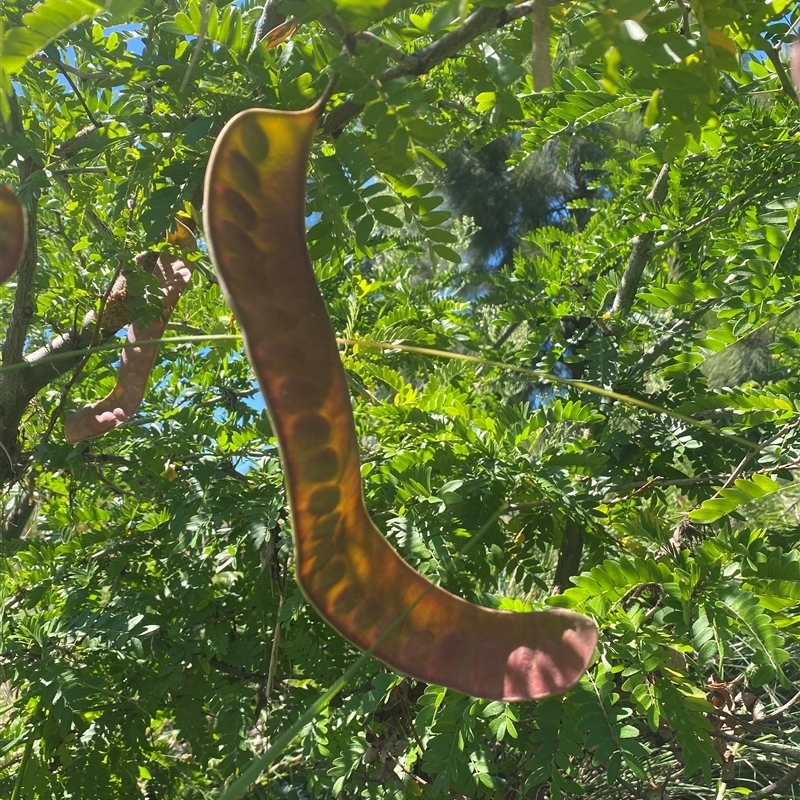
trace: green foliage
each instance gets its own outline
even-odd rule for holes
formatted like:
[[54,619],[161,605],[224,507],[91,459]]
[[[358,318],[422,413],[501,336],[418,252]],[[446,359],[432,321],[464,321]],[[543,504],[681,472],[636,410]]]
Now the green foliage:
[[776,492],[780,488],[778,483],[766,475],[755,474],[752,480],[736,479],[732,488],[719,489],[718,496],[705,501],[700,507],[689,514],[689,518],[697,522],[713,522],[729,514],[738,508],[766,495]]
[[[133,420],[106,437],[72,448],[62,438],[65,414],[105,395],[113,385],[117,352],[108,350],[24,372],[0,371],[0,664],[2,797],[213,797],[277,740],[269,775],[249,788],[249,797],[634,798],[656,793],[723,798],[777,784],[776,800],[792,797],[780,780],[798,763],[800,704],[763,719],[793,698],[800,675],[800,558],[797,484],[800,333],[796,311],[800,126],[782,58],[797,10],[785,1],[615,2],[550,6],[554,87],[537,92],[528,73],[532,22],[511,3],[303,2],[280,5],[300,26],[275,49],[251,45],[262,4],[185,0],[116,4],[18,0],[3,5],[3,66],[10,113],[0,141],[0,176],[36,214],[38,258],[0,288],[0,331],[19,336],[27,356],[67,335],[100,303],[118,267],[128,272],[132,316],[154,314],[147,276],[132,266],[136,252],[168,248],[164,233],[177,210],[201,209],[204,167],[216,134],[233,114],[252,105],[305,109],[338,71],[340,77],[314,145],[307,189],[308,242],[351,385],[367,507],[394,546],[419,571],[469,601],[514,611],[561,606],[593,615],[602,633],[597,661],[567,696],[514,705],[476,700],[397,676],[372,659],[288,744],[278,738],[354,663],[356,652],[320,620],[294,584],[291,535],[275,441],[241,349],[231,338],[164,344],[143,405]],[[177,308],[167,335],[232,335],[236,329],[202,250],[193,284]],[[528,367],[580,378],[682,415],[680,419],[530,376]],[[611,310],[634,251],[646,253],[630,311]],[[476,357],[478,362],[437,358],[399,348],[407,344]],[[506,509],[465,556],[460,549],[502,507]],[[667,160],[664,201],[648,195]],[[28,299],[14,308],[26,274],[31,280]]]
[[22,15],[21,24],[9,27],[5,19],[0,22],[0,52],[2,56],[0,67],[0,114],[5,121],[9,116],[8,96],[11,92],[10,78],[21,70],[28,60],[40,51],[44,50],[68,30],[106,11],[113,17],[122,20],[137,11],[141,4],[140,0],[106,0],[100,3],[93,0],[41,0],[28,12]]

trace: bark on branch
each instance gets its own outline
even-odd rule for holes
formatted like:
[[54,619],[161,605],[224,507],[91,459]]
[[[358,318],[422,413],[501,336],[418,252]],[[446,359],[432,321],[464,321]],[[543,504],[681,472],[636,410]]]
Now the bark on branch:
[[[39,192],[31,178],[40,170],[29,152],[19,159],[20,198],[26,213],[28,233],[22,257],[16,272],[17,286],[10,318],[4,333],[5,338],[2,345],[2,362],[4,366],[20,362],[34,309],[34,286],[38,255],[36,234]],[[0,463],[0,486],[4,483],[4,476],[13,474],[18,456],[17,434],[21,417],[28,400],[22,401],[21,396],[22,374],[13,372],[0,375]],[[12,131],[19,131],[22,127],[20,111],[14,94],[10,98]]]
[[540,91],[553,85],[553,77],[550,53],[550,33],[549,4],[547,0],[533,0],[533,6],[532,19],[533,23],[531,61],[531,71],[536,91]]
[[[92,345],[102,344],[114,338],[118,330],[128,323],[130,316],[124,279],[120,279],[110,290],[98,331],[97,314],[93,311],[87,313],[79,326],[58,336],[35,351],[10,363],[26,362],[27,368],[7,372],[0,374],[0,486],[7,484],[19,475],[24,466],[20,461],[21,457],[18,433],[21,420],[29,403],[42,389],[56,380],[68,374],[81,364],[85,357],[85,350]],[[148,262],[155,255],[147,251],[133,259],[142,268],[148,270]],[[56,360],[49,358],[55,355],[66,355]],[[64,354],[75,353],[71,357]]]
[[584,536],[580,525],[572,519],[568,519],[565,524],[552,587],[551,595],[562,595],[571,585],[571,578],[579,573],[584,544]]
[[781,792],[788,791],[800,778],[800,765],[798,765],[778,780],[769,784],[761,789],[750,793],[747,797],[751,800],[761,800],[774,794]]
[[[385,70],[376,80],[382,85],[399,78],[423,75],[444,61],[457,55],[465,46],[484,33],[503,27],[532,13],[535,0],[507,7],[492,7],[482,6],[467,17],[462,23],[434,42],[410,54],[403,61]],[[324,118],[322,126],[325,131],[334,136],[339,135],[348,123],[363,110],[364,105],[350,99],[331,110]]]
[[[626,315],[632,308],[645,267],[652,252],[655,231],[649,231],[640,234],[636,237],[616,295],[611,310],[612,314]],[[669,172],[669,164],[664,164],[653,187],[647,196],[648,201],[661,206],[666,196]]]

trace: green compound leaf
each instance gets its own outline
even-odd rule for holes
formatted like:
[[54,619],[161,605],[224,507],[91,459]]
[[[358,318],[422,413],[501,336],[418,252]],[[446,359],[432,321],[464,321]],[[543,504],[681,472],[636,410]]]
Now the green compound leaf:
[[106,2],[95,2],[91,0],[44,0],[22,17],[23,25],[9,29],[5,33],[2,39],[2,50],[3,58],[2,69],[7,77],[19,72],[30,58],[44,49],[63,34],[79,24],[95,17],[106,10],[117,16],[126,16],[134,12],[142,3],[137,0],[106,0]]
[[717,496],[706,501],[697,509],[691,512],[689,516],[693,521],[703,523],[710,523],[721,519],[754,500],[778,491],[780,487],[773,479],[765,475],[754,475],[751,480],[739,479],[734,482],[733,488],[720,489]]

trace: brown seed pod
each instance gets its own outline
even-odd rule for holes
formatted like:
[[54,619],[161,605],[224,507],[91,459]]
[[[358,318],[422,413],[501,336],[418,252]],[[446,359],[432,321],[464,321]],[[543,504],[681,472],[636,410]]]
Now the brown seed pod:
[[315,107],[299,113],[252,109],[234,117],[219,136],[210,158],[205,187],[205,230],[221,286],[242,329],[247,351],[261,386],[279,442],[291,512],[296,558],[296,578],[309,600],[332,626],[363,650],[374,646],[376,657],[403,673],[475,696],[512,700],[539,698],[563,691],[579,680],[594,652],[598,630],[589,618],[563,609],[514,614],[475,606],[430,583],[401,559],[370,519],[363,500],[357,441],[347,386],[334,335],[308,256],[305,238],[304,205],[307,160],[319,109]]
[[[162,336],[174,307],[190,281],[193,268],[191,262],[181,256],[161,252],[153,258],[142,256],[147,269],[151,267],[161,286],[164,306],[161,316],[144,324],[136,322],[130,325],[127,336],[128,346],[122,351],[117,381],[113,390],[104,398],[71,414],[66,420],[65,431],[68,441],[75,443],[101,435],[117,427],[131,417],[141,404],[158,350],[158,345],[139,346],[137,342],[158,339]],[[190,251],[196,248],[194,236],[178,222],[178,234],[173,235],[172,243]],[[108,330],[118,330],[115,320],[104,313],[102,325]],[[120,303],[116,312],[126,305],[127,291],[120,288]],[[106,312],[116,313],[107,303]],[[117,289],[116,283],[109,300]]]
[[22,256],[25,239],[25,219],[23,209],[18,198],[10,187],[4,184],[0,184],[0,284],[6,281],[16,269]]

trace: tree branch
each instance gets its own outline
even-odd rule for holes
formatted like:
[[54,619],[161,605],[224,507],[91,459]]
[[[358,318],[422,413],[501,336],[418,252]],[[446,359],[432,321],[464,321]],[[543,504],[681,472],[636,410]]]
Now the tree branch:
[[800,758],[800,749],[763,742],[751,741],[742,737],[720,731],[716,731],[711,735],[725,741],[739,743],[748,747],[775,755],[796,758]]
[[64,65],[57,61],[56,62],[57,67],[74,92],[79,102],[83,108],[90,122],[95,128],[99,128],[100,124],[96,119],[79,89],[71,77],[70,72],[64,69]]
[[[633,491],[637,494],[655,487],[685,487],[709,484],[721,484],[730,477],[726,474],[712,474],[681,478],[652,478],[648,480],[633,481],[611,487],[605,497],[609,499],[623,492]],[[756,469],[758,474],[768,474],[788,470],[793,470],[800,467],[800,462],[783,462],[776,466]],[[766,715],[762,719],[774,719],[800,700],[800,692],[785,705]]]
[[532,18],[533,24],[531,58],[531,72],[534,82],[534,86],[537,92],[553,86],[553,78],[550,51],[550,30],[549,3],[545,0],[533,0],[533,7]]
[[74,167],[68,167],[57,170],[51,170],[51,174],[58,176],[64,175],[75,174],[95,173],[104,175],[108,173],[108,168],[105,166],[76,166]]
[[781,706],[767,714],[761,720],[770,720],[779,717],[800,701],[800,691],[791,698],[791,699]]
[[749,800],[760,800],[774,794],[790,789],[796,780],[800,779],[800,764],[787,773],[780,779],[762,788],[747,795]]
[[[401,63],[387,69],[377,77],[377,83],[384,84],[402,77],[419,76],[425,74],[442,62],[457,55],[464,47],[483,33],[503,27],[528,15],[533,11],[534,2],[530,1],[507,7],[492,7],[482,6],[467,17],[462,23],[434,42],[403,58]],[[335,137],[339,135],[348,123],[363,110],[364,104],[348,99],[325,115],[322,126],[325,131]]]
[[573,520],[567,519],[564,529],[551,592],[552,596],[562,594],[571,586],[571,578],[579,573],[584,544],[584,536],[580,525]]
[[[653,250],[653,242],[655,235],[655,231],[648,231],[637,236],[634,241],[626,268],[623,273],[619,289],[616,295],[610,313],[618,315],[627,315],[632,308],[646,264]],[[666,196],[670,164],[664,164],[657,178],[653,187],[647,196],[648,201],[661,206]]]
[[784,65],[780,59],[779,51],[773,47],[766,47],[766,53],[774,68],[784,93],[791,98],[796,105],[800,105],[800,100],[791,79],[787,73]]
[[[688,319],[679,320],[671,333],[665,335],[644,352],[637,362],[626,372],[625,381],[630,381],[650,367],[654,362],[668,351],[678,337],[687,332],[712,308],[716,301],[710,299],[697,307]],[[724,215],[737,206],[753,197],[768,186],[772,184],[777,176],[771,175],[768,179],[758,184],[742,195],[735,198],[665,241],[652,247],[651,254],[659,252],[669,247],[676,241],[701,228],[714,218]],[[773,272],[777,270],[783,260],[789,252],[794,238],[800,229],[796,226],[790,235],[773,267]],[[775,323],[774,319],[765,324]]]
[[[27,398],[26,402],[47,385],[71,371],[84,358],[84,352],[90,345],[94,328],[94,312],[89,313],[80,328],[58,336],[26,357],[25,361],[32,367],[19,373],[24,376],[23,393]],[[51,355],[71,352],[75,351],[74,358],[66,358],[38,363]],[[100,341],[104,342],[114,337],[115,331],[110,333]]]
[[733,198],[729,201],[711,212],[706,216],[678,232],[664,241],[659,243],[652,248],[652,253],[660,252],[670,247],[677,241],[691,234],[719,216],[723,216],[738,206],[754,197],[765,188],[774,185],[775,181],[782,176],[772,172],[767,178],[739,196]]
[[99,129],[94,124],[90,124],[77,132],[76,134],[55,147],[54,154],[60,158],[66,159],[70,158],[76,154],[87,145],[87,139]]
[[[40,191],[30,179],[41,169],[35,163],[29,152],[19,159],[20,199],[26,211],[28,233],[22,257],[16,273],[17,286],[10,319],[5,332],[5,339],[2,345],[2,362],[4,366],[21,361],[30,321],[34,313],[34,284],[38,259],[37,238],[37,216]],[[5,477],[14,475],[19,453],[18,431],[20,419],[29,398],[23,399],[22,386],[24,379],[22,373],[11,373],[0,375],[0,443],[4,452],[0,462],[0,486],[4,483]],[[11,109],[11,131],[18,132],[22,130],[22,121],[18,103],[13,92],[9,97]]]
[[84,81],[107,80],[113,77],[112,73],[100,72],[85,72],[69,64],[65,63],[54,57],[42,52],[39,58],[50,62],[56,66],[62,73],[69,73],[79,79]]
[[[10,320],[5,331],[5,338],[2,348],[2,360],[4,365],[15,363],[21,360],[22,354],[30,320],[34,313],[33,304],[34,298],[33,293],[38,257],[37,236],[36,238],[39,190],[29,186],[27,190],[21,190],[21,201],[25,209],[26,215],[27,238],[22,258],[16,272],[17,286]],[[40,169],[29,159],[20,162],[19,171],[21,188]]]
[[236,668],[221,661],[213,656],[208,662],[210,666],[217,670],[233,677],[240,681],[260,684],[265,682],[267,676],[262,674],[248,671]]
[[18,495],[13,506],[0,527],[0,541],[19,540],[27,529],[37,505],[32,491],[26,490]]
[[630,381],[646,370],[662,356],[667,352],[679,336],[688,332],[706,313],[713,306],[713,301],[709,301],[700,305],[687,319],[679,321],[672,332],[663,336],[642,354],[640,358],[630,367],[625,376],[625,383]]
[[416,68],[416,60],[414,56],[396,48],[373,33],[369,31],[363,31],[356,34],[355,38],[357,43],[367,45],[374,44],[386,53],[393,61],[402,66],[412,69]]
[[[94,211],[90,206],[84,209],[84,214],[101,236],[109,242],[115,239],[114,235],[111,230],[106,224]],[[71,195],[71,186],[67,177],[63,173],[52,173],[55,181],[68,197]]]
[[[112,280],[101,304],[99,311],[101,321],[97,324],[98,312],[91,311],[86,314],[80,326],[56,337],[50,342],[24,357],[20,357],[16,363],[25,362],[30,368],[10,371],[0,374],[0,451],[0,486],[12,481],[19,472],[19,454],[18,431],[22,416],[31,399],[43,388],[81,365],[88,356],[85,351],[94,345],[101,344],[114,338],[117,331],[128,322],[127,302],[122,306],[116,303],[113,309],[106,308],[109,295],[118,290],[118,283]],[[149,254],[148,250],[133,259],[139,265]],[[74,352],[74,356],[51,360],[52,356]]]
[[[2,346],[2,361],[4,365],[15,363],[21,360],[29,322],[33,314],[33,288],[38,258],[37,239],[37,225],[39,190],[34,185],[24,186],[40,169],[35,163],[30,153],[19,153],[19,166],[20,200],[25,208],[26,216],[27,237],[24,252],[16,273],[17,285],[12,313],[5,332],[5,339]],[[11,104],[11,130],[17,134],[23,129],[18,102],[13,94],[10,98]]]

